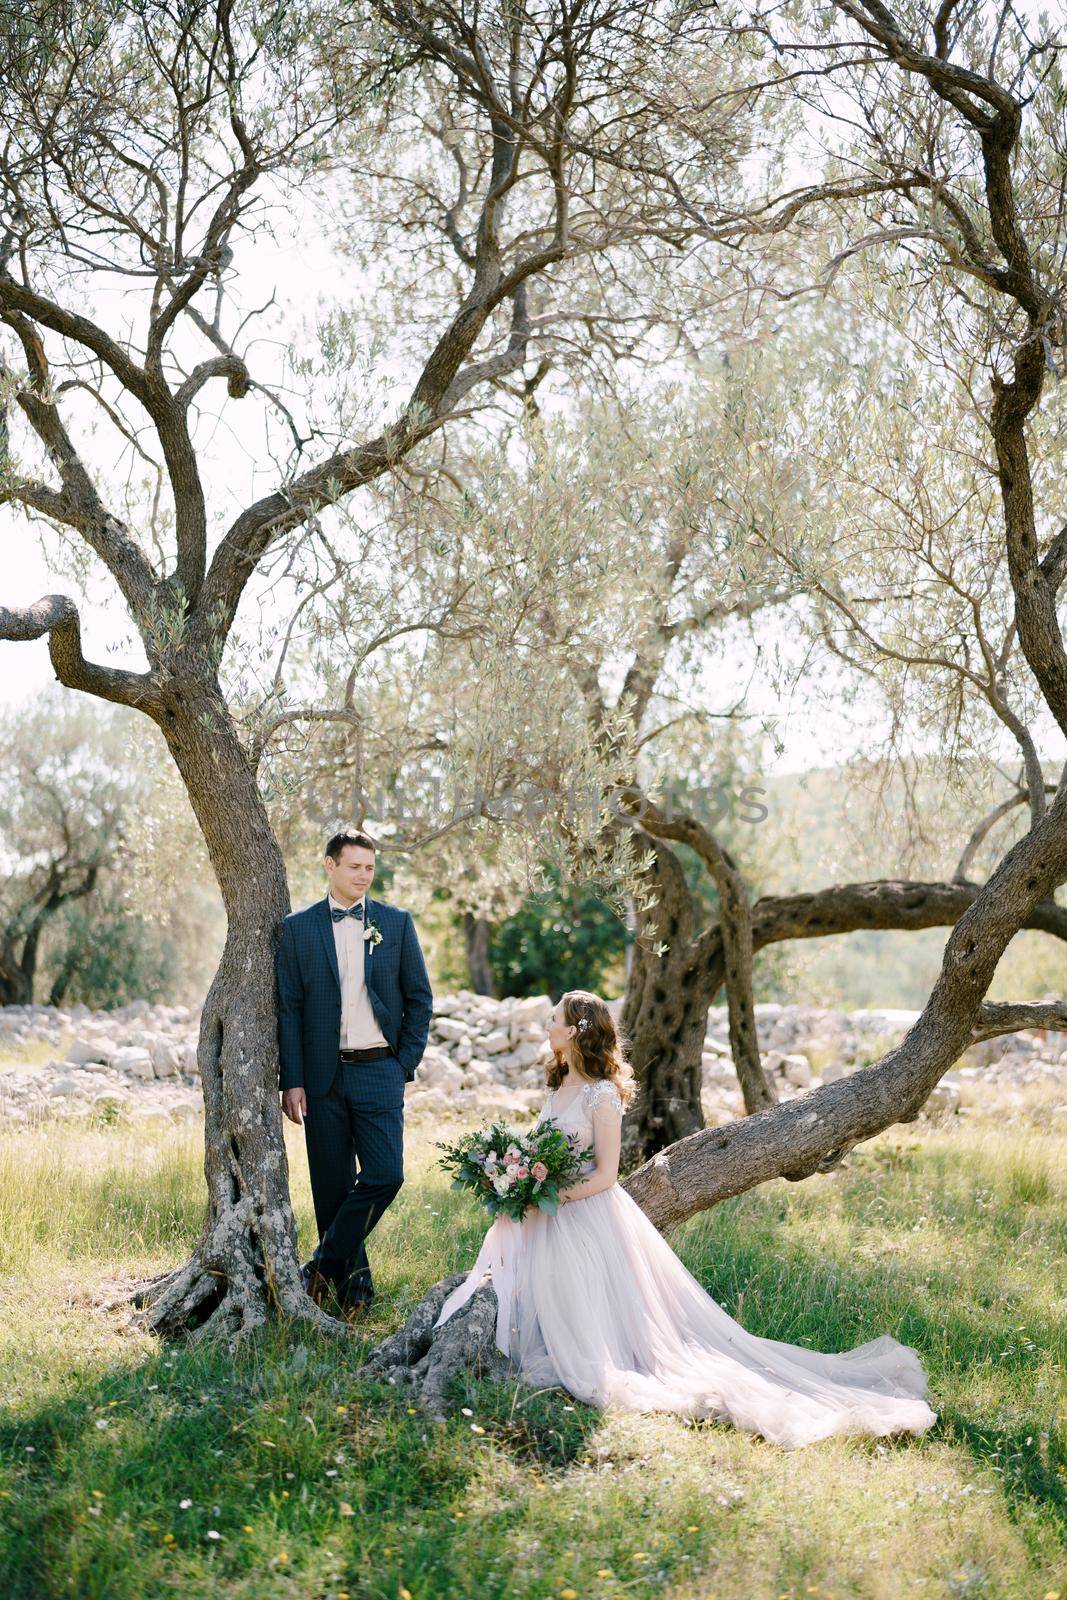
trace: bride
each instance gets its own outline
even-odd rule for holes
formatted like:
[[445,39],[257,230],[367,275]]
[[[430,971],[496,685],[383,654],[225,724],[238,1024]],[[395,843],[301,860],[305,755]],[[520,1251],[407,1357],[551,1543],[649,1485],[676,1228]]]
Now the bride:
[[548,1118],[595,1152],[553,1216],[530,1206],[521,1222],[499,1215],[488,1229],[472,1271],[444,1302],[435,1325],[440,1326],[490,1277],[498,1300],[497,1343],[532,1386],[564,1388],[577,1399],[596,1405],[721,1419],[789,1449],[835,1434],[923,1433],[938,1416],[927,1403],[928,1381],[916,1351],[886,1334],[841,1353],[824,1353],[749,1333],[707,1294],[618,1180],[622,1116],[636,1089],[611,1012],[599,996],[572,989],[556,1004],[547,1032],[555,1057],[547,1072],[549,1090],[535,1126]]

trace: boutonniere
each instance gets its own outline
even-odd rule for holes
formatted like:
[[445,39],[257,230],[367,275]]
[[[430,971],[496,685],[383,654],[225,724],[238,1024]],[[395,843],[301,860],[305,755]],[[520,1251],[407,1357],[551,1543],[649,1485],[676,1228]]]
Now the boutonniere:
[[377,922],[371,921],[367,925],[364,931],[363,936],[364,941],[372,948],[381,942],[383,937],[380,927]]

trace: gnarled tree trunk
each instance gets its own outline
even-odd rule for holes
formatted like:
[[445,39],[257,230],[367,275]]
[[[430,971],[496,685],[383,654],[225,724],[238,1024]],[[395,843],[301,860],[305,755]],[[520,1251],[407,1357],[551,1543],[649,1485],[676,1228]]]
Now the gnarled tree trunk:
[[668,945],[662,956],[635,944],[621,1020],[632,1047],[631,1060],[643,1089],[625,1119],[623,1146],[627,1165],[651,1158],[656,1152],[704,1126],[701,1105],[702,1061],[708,1010],[718,988],[709,991],[710,974],[694,931],[694,902],[679,861],[660,833],[691,843],[714,877],[720,904],[719,928],[721,957],[716,976],[726,984],[731,1050],[746,1110],[750,1115],[777,1104],[777,1094],[761,1063],[755,1021],[752,979],[753,941],[752,915],[743,880],[734,860],[703,825],[687,817],[669,823],[653,806],[641,801],[651,831],[638,828],[640,847],[654,852],[653,883],[660,902],[646,921],[645,934]]
[[[655,936],[672,942],[672,948],[660,959],[636,944],[621,1019],[632,1046],[632,1061],[643,1090],[627,1114],[623,1132],[624,1164],[650,1160],[660,1151],[702,1128],[700,1063],[708,1009],[727,980],[728,933],[719,922],[692,936],[693,906],[687,883],[677,867],[655,883],[664,915],[654,925]],[[793,895],[760,897],[751,908],[751,948],[754,953],[769,944],[787,940],[822,937],[863,929],[907,931],[957,925],[984,891],[979,883],[929,882],[890,879],[833,885]],[[1032,906],[1021,926],[1067,941],[1067,909],[1052,899],[1051,892]],[[732,1029],[731,1042],[747,1112],[766,1110],[753,1101],[751,1063],[742,1051],[739,1062]],[[652,839],[663,874],[670,856],[660,840]]]
[[203,1232],[188,1261],[173,1273],[135,1286],[133,1298],[142,1309],[142,1323],[158,1331],[244,1332],[264,1322],[271,1307],[335,1333],[347,1332],[345,1324],[324,1314],[303,1290],[296,1250],[296,1228],[289,1195],[288,1166],[279,1106],[274,957],[278,927],[290,908],[284,863],[258,791],[254,772],[216,685],[201,677],[173,681],[156,716],[200,823],[225,904],[227,931],[221,962],[206,997],[200,1026],[198,1057],[206,1111],[205,1175],[209,1194]]

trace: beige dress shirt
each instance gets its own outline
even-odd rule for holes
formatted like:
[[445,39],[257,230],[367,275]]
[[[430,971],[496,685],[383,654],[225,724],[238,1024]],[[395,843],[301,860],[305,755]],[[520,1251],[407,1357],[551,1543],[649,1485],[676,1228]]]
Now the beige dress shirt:
[[[332,908],[347,910],[329,892],[327,897],[330,910],[341,984],[341,1021],[339,1048],[359,1049],[388,1045],[375,1017],[364,979],[365,944],[363,936],[365,929],[363,921],[349,916],[336,921],[332,919]],[[362,904],[365,920],[366,906],[365,897],[358,904]]]

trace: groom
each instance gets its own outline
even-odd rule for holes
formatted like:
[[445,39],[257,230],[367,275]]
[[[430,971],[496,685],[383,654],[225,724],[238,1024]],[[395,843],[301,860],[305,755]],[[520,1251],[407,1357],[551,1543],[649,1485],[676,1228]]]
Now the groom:
[[413,1080],[427,1042],[433,997],[411,913],[368,897],[378,848],[366,834],[340,832],[327,841],[324,862],[330,886],[324,899],[283,919],[277,956],[278,1028],[282,1108],[286,1116],[304,1126],[319,1245],[302,1270],[306,1289],[321,1305],[332,1288],[346,1314],[357,1315],[370,1307],[375,1293],[364,1241],[403,1184],[404,1085]]

